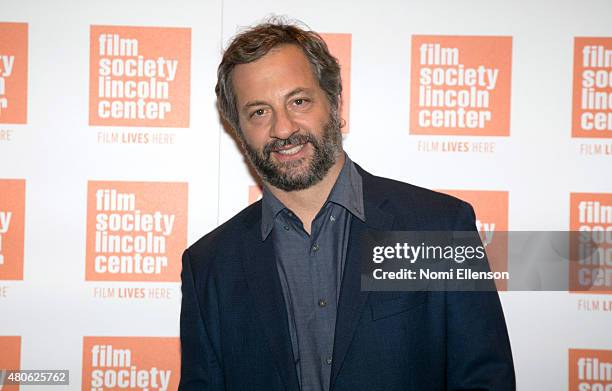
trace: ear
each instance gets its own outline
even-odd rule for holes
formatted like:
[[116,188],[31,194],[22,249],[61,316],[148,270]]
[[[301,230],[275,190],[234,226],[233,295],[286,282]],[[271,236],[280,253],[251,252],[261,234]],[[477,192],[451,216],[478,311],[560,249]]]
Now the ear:
[[342,96],[340,95],[337,96],[338,106],[337,108],[338,112],[338,116],[340,120],[340,123],[339,128],[341,129],[345,127],[346,125],[346,121],[345,119],[340,117],[342,110],[343,103]]

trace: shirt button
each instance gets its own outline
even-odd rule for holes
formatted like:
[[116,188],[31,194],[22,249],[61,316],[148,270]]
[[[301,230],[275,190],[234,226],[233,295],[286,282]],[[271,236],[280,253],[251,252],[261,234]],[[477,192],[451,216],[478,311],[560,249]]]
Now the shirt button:
[[330,356],[325,359],[326,364],[331,365],[332,363],[332,357]]
[[316,252],[317,251],[319,250],[319,246],[318,244],[314,244],[312,247],[312,250]]
[[290,229],[289,226],[285,225],[282,227],[287,231]]
[[334,216],[332,216],[334,215],[330,216],[330,221],[333,222],[336,220]]
[[319,307],[326,307],[327,303],[326,300],[322,299],[319,299],[318,303]]

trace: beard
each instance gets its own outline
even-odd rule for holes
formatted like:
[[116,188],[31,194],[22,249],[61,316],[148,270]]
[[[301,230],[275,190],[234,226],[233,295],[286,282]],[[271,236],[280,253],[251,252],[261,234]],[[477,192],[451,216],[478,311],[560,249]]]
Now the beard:
[[[242,144],[249,159],[262,180],[273,186],[285,191],[294,191],[306,189],[318,183],[324,178],[331,167],[335,164],[342,149],[342,136],[340,130],[340,121],[337,113],[332,111],[327,122],[324,124],[321,138],[317,139],[309,130],[292,134],[288,139],[276,139],[265,145],[261,151],[257,150],[246,142],[243,135],[241,138]],[[307,158],[305,157],[289,162],[276,162],[271,159],[272,152],[288,145],[305,145],[310,142],[313,150],[312,157],[305,168],[303,167]]]

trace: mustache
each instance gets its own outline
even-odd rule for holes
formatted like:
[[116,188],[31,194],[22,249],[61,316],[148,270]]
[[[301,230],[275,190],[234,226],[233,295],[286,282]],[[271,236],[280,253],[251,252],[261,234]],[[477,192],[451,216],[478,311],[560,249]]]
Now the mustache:
[[309,133],[296,133],[285,139],[279,139],[272,141],[265,145],[262,152],[266,159],[270,156],[271,152],[278,150],[288,145],[299,145],[307,143],[307,142],[316,143],[316,141],[313,136]]

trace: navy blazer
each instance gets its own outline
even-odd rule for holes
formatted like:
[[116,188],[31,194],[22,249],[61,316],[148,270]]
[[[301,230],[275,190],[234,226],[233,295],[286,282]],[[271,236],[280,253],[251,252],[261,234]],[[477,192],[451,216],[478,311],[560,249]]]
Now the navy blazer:
[[[357,166],[362,177],[366,222],[352,218],[349,245],[339,301],[334,343],[330,385],[332,391],[515,390],[515,378],[509,339],[497,292],[361,292],[360,287],[360,258],[357,250],[359,238],[366,230],[475,230],[475,216],[470,205],[453,197],[392,180],[374,176]],[[183,254],[181,326],[181,371],[180,390],[226,390],[299,391],[283,295],[276,267],[272,240],[261,240],[261,201],[253,204],[191,246]]]

